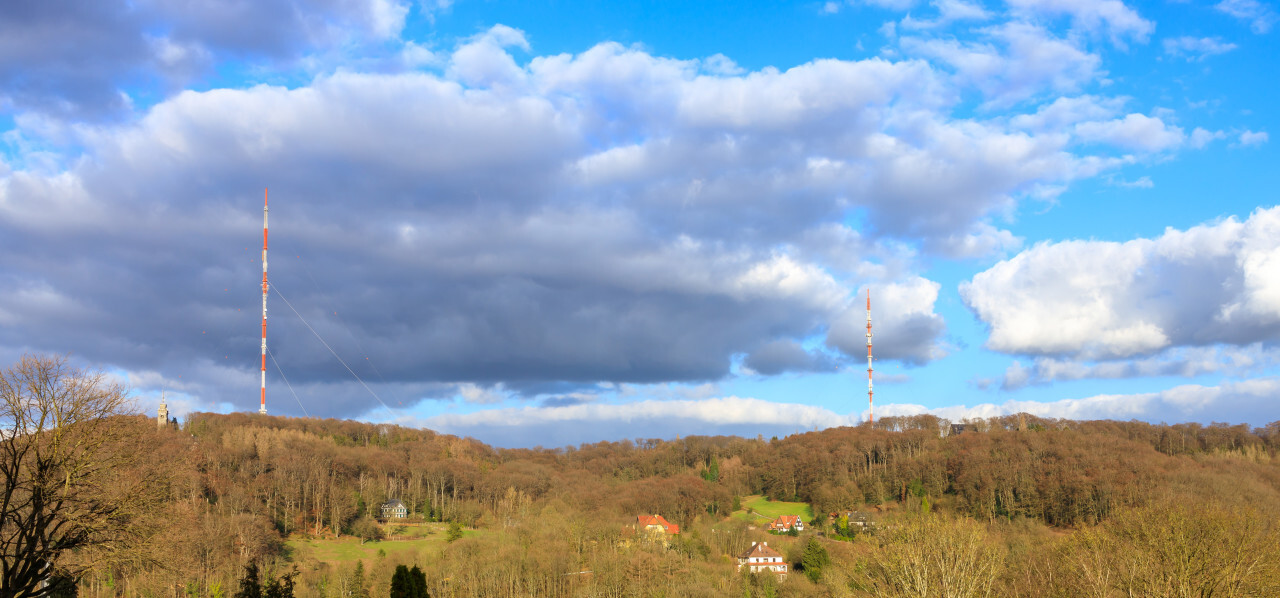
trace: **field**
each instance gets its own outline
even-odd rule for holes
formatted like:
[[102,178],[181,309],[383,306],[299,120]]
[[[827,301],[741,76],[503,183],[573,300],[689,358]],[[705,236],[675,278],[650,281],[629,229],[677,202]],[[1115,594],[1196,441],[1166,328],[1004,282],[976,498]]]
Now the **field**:
[[[378,557],[380,550],[388,556],[396,556],[413,554],[426,548],[439,548],[445,545],[447,524],[428,524],[420,527],[409,527],[385,526],[384,532],[397,531],[395,540],[387,540],[361,543],[360,539],[353,536],[348,536],[336,539],[292,538],[286,542],[293,561],[300,562],[311,559],[329,563],[350,563],[358,559],[367,561]],[[475,535],[478,531],[463,529],[463,537]]]
[[771,521],[782,515],[800,515],[802,520],[806,522],[814,520],[814,514],[810,505],[806,503],[796,502],[773,501],[763,496],[754,495],[743,497],[741,502],[742,510],[733,513],[733,517],[749,521],[754,523]]

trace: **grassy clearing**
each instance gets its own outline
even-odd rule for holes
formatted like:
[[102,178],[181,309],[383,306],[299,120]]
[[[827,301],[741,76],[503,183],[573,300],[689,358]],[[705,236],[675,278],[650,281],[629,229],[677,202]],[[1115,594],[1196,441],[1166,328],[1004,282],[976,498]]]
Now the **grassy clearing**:
[[[438,549],[446,544],[447,523],[420,527],[407,527],[402,530],[397,530],[397,537],[405,536],[411,538],[404,540],[389,540],[361,543],[359,538],[349,536],[337,539],[291,538],[286,543],[292,555],[291,561],[298,562],[313,559],[321,562],[338,564],[353,563],[357,560],[371,560],[377,558],[379,551],[384,551],[388,557],[413,554],[426,548]],[[468,537],[480,533],[476,530],[463,529],[463,536]]]
[[800,515],[803,521],[808,522],[814,518],[814,514],[810,505],[806,503],[796,502],[772,501],[763,496],[755,495],[743,497],[741,503],[743,509],[732,514],[733,517],[753,522],[765,522],[773,520],[782,515]]

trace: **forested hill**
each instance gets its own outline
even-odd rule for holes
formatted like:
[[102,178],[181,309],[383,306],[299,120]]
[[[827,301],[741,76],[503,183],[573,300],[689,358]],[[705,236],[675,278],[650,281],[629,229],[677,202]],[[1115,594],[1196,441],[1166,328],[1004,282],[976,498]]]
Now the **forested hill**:
[[[740,581],[728,556],[741,552],[758,533],[739,526],[730,533],[722,526],[749,495],[811,504],[824,539],[838,537],[823,514],[855,510],[875,513],[889,521],[924,511],[967,525],[980,524],[996,545],[1006,543],[999,579],[1009,593],[1035,565],[1016,561],[1044,557],[1061,548],[1046,542],[1175,504],[1258,514],[1260,522],[1280,516],[1280,421],[1256,430],[1244,425],[1154,425],[1138,422],[1078,422],[1015,416],[971,423],[967,432],[949,435],[950,423],[931,416],[884,418],[869,426],[836,428],[779,438],[697,437],[600,443],[560,449],[495,449],[474,440],[387,425],[240,414],[196,413],[179,428],[146,432],[148,461],[170,470],[160,510],[166,525],[151,545],[164,553],[163,564],[120,564],[83,584],[87,591],[109,592],[127,582],[132,591],[186,584],[202,596],[216,582],[230,588],[248,560],[285,565],[293,557],[283,543],[289,537],[329,538],[360,533],[386,499],[401,499],[414,516],[490,533],[447,545],[439,554],[417,556],[437,590],[471,573],[448,570],[463,558],[449,551],[468,550],[467,567],[520,561],[530,587],[512,588],[509,595],[580,593],[606,579],[605,569],[648,557],[624,554],[627,529],[639,514],[659,514],[682,527],[681,539],[654,559],[676,559],[715,595]],[[338,570],[323,562],[304,566],[298,595],[324,595]],[[789,580],[781,587],[792,595],[828,595],[819,582]],[[1010,537],[990,526],[1015,526],[1038,540],[1012,552]],[[565,586],[564,574],[594,569],[593,580]],[[855,559],[858,542],[843,542],[833,557]],[[829,578],[847,591],[857,590],[857,580]]]

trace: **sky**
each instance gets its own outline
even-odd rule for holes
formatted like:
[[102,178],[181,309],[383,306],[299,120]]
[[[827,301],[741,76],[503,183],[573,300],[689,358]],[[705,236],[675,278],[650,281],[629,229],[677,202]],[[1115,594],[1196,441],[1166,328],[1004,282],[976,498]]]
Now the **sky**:
[[0,3],[0,364],[31,354],[58,354],[127,383],[140,411],[154,412],[162,394],[174,413],[256,411],[260,400],[261,202],[270,190],[267,402],[270,414],[389,422],[471,437],[502,447],[556,447],[608,440],[705,435],[779,436],[867,420],[865,297],[872,295],[876,417],[932,413],[951,420],[1026,412],[1045,417],[1264,425],[1280,419],[1280,157],[1269,135],[1280,132],[1280,6],[1260,0],[1160,1],[1083,0],[577,3],[530,0],[54,0]]

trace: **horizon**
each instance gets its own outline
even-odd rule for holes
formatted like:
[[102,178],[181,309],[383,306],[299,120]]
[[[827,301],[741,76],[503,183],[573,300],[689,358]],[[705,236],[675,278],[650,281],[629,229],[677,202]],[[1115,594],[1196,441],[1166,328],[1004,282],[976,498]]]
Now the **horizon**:
[[100,368],[128,384],[144,413],[154,414],[163,392],[172,414],[258,410],[261,298],[258,220],[264,188],[271,191],[267,414],[344,419],[425,428],[509,448],[697,435],[776,436],[862,422],[868,418],[863,297],[871,291],[877,416],[929,414],[953,421],[1026,413],[1046,418],[1265,426],[1275,420],[1280,383],[1280,160],[1268,135],[1277,125],[1275,64],[1277,8],[1256,0],[1146,6],[1114,0],[989,2],[896,0],[587,7],[495,0],[379,0],[175,8],[115,1],[0,7],[0,31],[17,43],[0,54],[0,344],[6,365],[27,352],[69,354],[76,365]]

